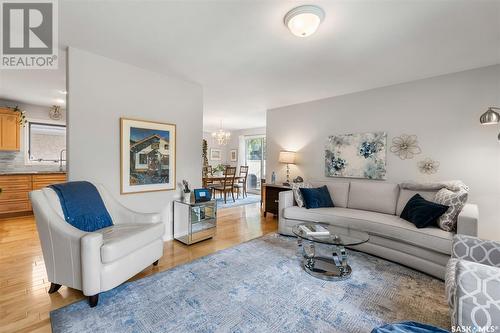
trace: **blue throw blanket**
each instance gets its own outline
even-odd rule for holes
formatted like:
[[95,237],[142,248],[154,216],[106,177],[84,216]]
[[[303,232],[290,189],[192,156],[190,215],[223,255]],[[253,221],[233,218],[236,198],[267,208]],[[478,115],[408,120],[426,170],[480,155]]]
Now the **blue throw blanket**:
[[440,328],[425,324],[409,321],[405,321],[407,322],[403,322],[392,324],[388,324],[372,330],[371,333],[449,333],[449,331],[444,330]]
[[112,220],[96,187],[91,183],[84,181],[70,182],[52,185],[48,186],[56,192],[59,198],[64,215],[66,221],[74,227],[87,232],[92,232],[113,225]]

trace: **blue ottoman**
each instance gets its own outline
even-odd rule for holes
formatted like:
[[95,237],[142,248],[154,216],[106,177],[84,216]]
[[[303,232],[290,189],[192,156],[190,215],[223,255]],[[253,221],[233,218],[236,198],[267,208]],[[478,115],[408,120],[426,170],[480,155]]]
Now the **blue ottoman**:
[[391,324],[387,324],[378,328],[374,328],[370,333],[449,333],[449,331],[444,330],[440,328],[429,325],[419,323],[415,322],[407,321],[408,322],[403,322]]

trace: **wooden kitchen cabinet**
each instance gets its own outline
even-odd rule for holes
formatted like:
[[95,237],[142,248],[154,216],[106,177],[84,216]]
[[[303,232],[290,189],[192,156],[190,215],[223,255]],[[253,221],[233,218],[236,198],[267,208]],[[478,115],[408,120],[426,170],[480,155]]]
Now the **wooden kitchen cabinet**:
[[32,177],[32,188],[33,190],[37,190],[52,184],[62,183],[66,181],[66,174],[34,174]]
[[20,121],[20,117],[19,113],[18,113],[6,108],[0,108],[0,151],[20,151],[20,140],[21,130],[19,122]]
[[39,174],[26,174],[0,175],[0,217],[6,217],[15,214],[30,214],[32,209],[29,197],[29,192],[33,190],[37,190],[49,185],[66,181],[66,173],[41,173]]

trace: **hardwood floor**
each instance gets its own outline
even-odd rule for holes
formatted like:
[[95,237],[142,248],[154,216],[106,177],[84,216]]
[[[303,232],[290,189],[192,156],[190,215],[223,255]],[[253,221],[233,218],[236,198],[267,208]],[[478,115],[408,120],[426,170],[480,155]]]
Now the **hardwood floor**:
[[[83,298],[82,292],[62,286],[57,293],[49,295],[48,291],[50,284],[47,278],[42,253],[33,216],[0,220],[0,332],[51,332],[49,312]],[[219,210],[217,235],[212,239],[189,246],[184,245],[176,241],[165,242],[164,253],[157,266],[151,266],[131,279],[138,279],[188,262],[198,258],[252,239],[277,230],[277,220],[269,216],[265,218],[260,215],[260,204],[254,204]]]

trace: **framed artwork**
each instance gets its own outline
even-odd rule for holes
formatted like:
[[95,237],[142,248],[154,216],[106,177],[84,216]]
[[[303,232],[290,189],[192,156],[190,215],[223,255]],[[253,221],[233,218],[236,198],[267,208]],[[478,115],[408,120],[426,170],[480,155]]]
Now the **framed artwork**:
[[384,132],[372,132],[370,133],[364,133],[329,136],[325,149],[325,175],[328,177],[338,177],[361,178],[382,180],[386,178],[386,156],[387,134]]
[[172,124],[146,121],[133,119],[121,118],[120,121],[121,145],[121,194],[144,192],[172,190],[176,189],[176,125]]
[[210,151],[210,160],[215,161],[220,161],[222,158],[222,154],[220,149],[211,148]]
[[237,162],[238,158],[238,151],[237,149],[234,149],[230,150],[230,161],[233,162]]

